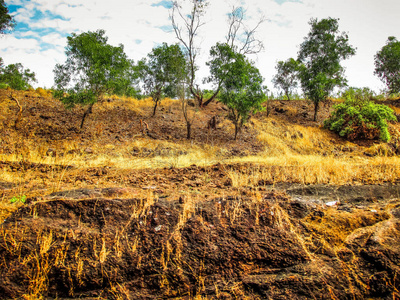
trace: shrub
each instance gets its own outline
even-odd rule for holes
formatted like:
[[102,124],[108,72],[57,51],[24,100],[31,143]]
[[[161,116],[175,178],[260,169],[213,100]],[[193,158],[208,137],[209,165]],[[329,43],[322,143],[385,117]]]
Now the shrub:
[[39,86],[36,90],[36,92],[39,96],[43,97],[47,97],[49,96],[49,92],[46,90],[40,87]]
[[371,100],[375,99],[376,95],[375,92],[370,89],[371,88],[365,87],[361,88],[349,87],[343,93],[342,91],[341,97],[344,99],[351,98],[355,98],[367,100]]
[[9,84],[0,82],[0,89],[5,89],[9,88]]
[[392,109],[385,105],[376,104],[369,100],[361,98],[348,97],[344,102],[335,106],[335,110],[328,119],[324,121],[324,126],[329,129],[336,132],[341,136],[350,140],[365,139],[380,139],[385,142],[389,141],[391,137],[388,129],[388,125],[387,121],[395,121],[397,120]]

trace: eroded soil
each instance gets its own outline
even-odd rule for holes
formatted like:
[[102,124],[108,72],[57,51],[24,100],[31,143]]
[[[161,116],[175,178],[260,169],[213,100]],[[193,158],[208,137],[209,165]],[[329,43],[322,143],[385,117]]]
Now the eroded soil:
[[[174,298],[189,299],[199,295],[212,299],[311,299],[363,299],[367,298],[396,299],[400,282],[397,276],[400,270],[400,214],[399,185],[390,186],[328,187],[314,186],[291,188],[287,191],[292,197],[283,191],[269,188],[245,195],[227,195],[206,199],[201,195],[195,196],[132,198],[119,198],[128,191],[117,188],[109,188],[93,190],[84,189],[51,194],[46,201],[33,202],[22,207],[2,224],[0,231],[0,293],[6,300],[35,292],[49,299],[85,298],[124,299],[163,299]],[[331,207],[321,203],[333,198],[341,201]]]

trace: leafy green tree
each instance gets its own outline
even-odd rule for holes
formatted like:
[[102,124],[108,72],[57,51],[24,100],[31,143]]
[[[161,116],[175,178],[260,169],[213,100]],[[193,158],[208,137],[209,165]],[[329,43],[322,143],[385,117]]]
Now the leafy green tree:
[[345,101],[335,106],[330,118],[324,121],[324,126],[329,129],[336,132],[341,136],[350,140],[363,139],[376,139],[378,138],[386,142],[390,140],[391,137],[388,129],[388,125],[387,121],[395,121],[397,120],[392,109],[385,105],[376,104],[368,99],[360,95],[348,95]]
[[300,50],[298,54],[298,61],[300,62],[299,71],[299,77],[304,94],[314,103],[314,121],[317,121],[317,115],[320,103],[328,97],[335,87],[342,87],[346,85],[347,81],[344,77],[344,68],[340,65],[341,60],[346,59],[355,54],[355,49],[348,42],[348,35],[345,33],[339,33],[338,24],[338,19],[329,18],[319,21],[315,18],[310,20],[311,29],[308,35],[300,46]]
[[290,100],[290,96],[293,89],[297,88],[298,84],[298,78],[297,73],[298,67],[298,63],[295,59],[291,58],[285,61],[279,61],[276,66],[277,74],[273,77],[272,81],[275,87],[283,90],[286,95],[288,100]]
[[4,0],[0,0],[0,34],[3,34],[12,29],[15,27],[15,23],[14,19],[9,13],[9,11],[6,5],[5,4]]
[[89,106],[82,117],[81,126],[82,129],[86,116],[90,114],[95,103],[102,100],[105,94],[110,94],[128,87],[130,83],[126,78],[131,71],[133,62],[127,58],[122,44],[117,47],[107,44],[107,38],[104,30],[98,30],[94,32],[89,31],[79,34],[72,33],[68,38],[66,50],[67,61],[63,64],[57,64],[54,70],[56,90],[55,95],[58,98],[69,108],[77,104]]
[[226,43],[218,43],[210,49],[210,55],[211,59],[206,64],[210,70],[210,76],[206,80],[208,83],[212,82],[217,83],[218,86],[217,89],[220,90],[224,81],[229,75],[230,69],[233,63],[239,54],[234,51],[234,46],[229,45]]
[[148,54],[148,58],[140,61],[139,65],[141,77],[143,81],[145,89],[154,102],[154,106],[152,116],[154,116],[158,105],[164,96],[168,96],[173,97],[177,95],[177,90],[179,83],[186,77],[186,62],[185,57],[179,45],[168,45],[164,42],[162,45],[152,49],[152,52]]
[[30,82],[37,82],[36,78],[35,73],[30,71],[30,69],[25,69],[21,63],[11,64],[4,67],[2,60],[0,60],[0,83],[5,86],[8,86],[16,90],[26,90],[31,87]]
[[139,86],[139,78],[140,76],[138,66],[134,64],[134,60],[128,59],[129,66],[126,69],[121,75],[115,83],[115,87],[113,91],[114,95],[123,96],[133,97],[137,99],[142,98],[141,92]]
[[235,141],[241,128],[248,120],[251,114],[263,109],[262,104],[266,99],[262,85],[263,79],[258,69],[246,58],[244,54],[237,52],[235,48],[227,44],[217,44],[210,52],[212,59],[209,64],[212,75],[216,78],[221,80],[221,89],[219,97],[219,101],[226,105],[229,110],[229,116],[235,127]]
[[400,42],[395,37],[391,36],[388,40],[385,46],[383,46],[381,50],[376,53],[375,57],[375,74],[386,84],[391,94],[400,92]]

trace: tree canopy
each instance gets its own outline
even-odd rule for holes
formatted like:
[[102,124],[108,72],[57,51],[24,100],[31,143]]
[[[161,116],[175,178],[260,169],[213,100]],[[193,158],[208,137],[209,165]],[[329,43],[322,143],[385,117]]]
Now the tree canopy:
[[375,74],[385,83],[388,88],[390,93],[394,94],[400,92],[400,43],[394,36],[389,37],[385,46],[383,46],[381,50],[376,53],[375,58]]
[[30,69],[25,69],[21,63],[11,64],[4,67],[2,59],[0,57],[0,83],[13,89],[18,90],[25,90],[31,87],[30,83],[37,82],[36,78],[35,73],[30,71]]
[[298,61],[300,62],[299,71],[299,76],[302,88],[305,94],[314,104],[314,122],[317,118],[317,114],[320,102],[326,100],[335,87],[341,87],[346,85],[347,81],[344,76],[344,68],[340,65],[341,60],[346,59],[355,54],[355,49],[348,43],[348,36],[345,32],[339,33],[338,23],[338,19],[328,18],[320,20],[313,19],[309,22],[311,29],[308,35],[300,46],[300,50],[298,54]]
[[298,78],[297,73],[298,67],[298,63],[295,59],[291,58],[285,61],[279,61],[276,66],[277,74],[273,77],[272,81],[275,87],[283,90],[288,100],[290,100],[291,91],[296,88],[298,84]]
[[132,73],[133,61],[128,59],[124,51],[123,45],[119,45],[118,47],[107,44],[107,38],[104,30],[98,30],[94,32],[86,32],[79,34],[73,33],[68,38],[66,50],[67,59],[64,64],[57,64],[54,69],[56,89],[55,95],[68,107],[72,107],[76,104],[89,104],[89,108],[85,113],[82,120],[81,129],[85,118],[91,111],[93,104],[102,99],[105,94],[128,89],[133,84],[128,75]]
[[177,96],[178,85],[186,76],[186,62],[185,57],[179,45],[168,45],[164,43],[160,46],[153,48],[151,53],[149,53],[147,59],[144,59],[139,62],[139,68],[140,76],[143,81],[146,92],[147,91],[148,95],[152,97],[154,103],[153,116],[155,115],[157,106],[164,96],[168,96],[173,97]]
[[5,4],[4,0],[0,0],[0,35],[3,34],[12,29],[15,27],[15,23],[14,19],[9,13],[9,11],[6,5]]

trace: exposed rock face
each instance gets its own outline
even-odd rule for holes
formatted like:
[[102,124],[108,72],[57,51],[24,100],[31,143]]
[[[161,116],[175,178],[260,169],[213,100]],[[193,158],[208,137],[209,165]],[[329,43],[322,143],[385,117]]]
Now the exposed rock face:
[[[294,200],[282,192],[265,192],[261,198],[246,196],[229,196],[207,200],[185,198],[185,201],[148,199],[106,199],[125,192],[118,189],[100,189],[91,191],[85,190],[52,195],[47,202],[32,203],[21,208],[1,225],[0,232],[0,295],[4,298],[13,298],[28,295],[49,298],[82,298],[103,297],[107,299],[147,299],[183,297],[189,299],[199,295],[210,298],[229,299],[241,298],[258,299],[364,299],[368,297],[379,297],[384,300],[399,297],[400,275],[400,203],[397,199],[387,203],[374,203],[374,209],[353,207],[350,212],[301,200]],[[84,200],[81,194],[93,198]]]

